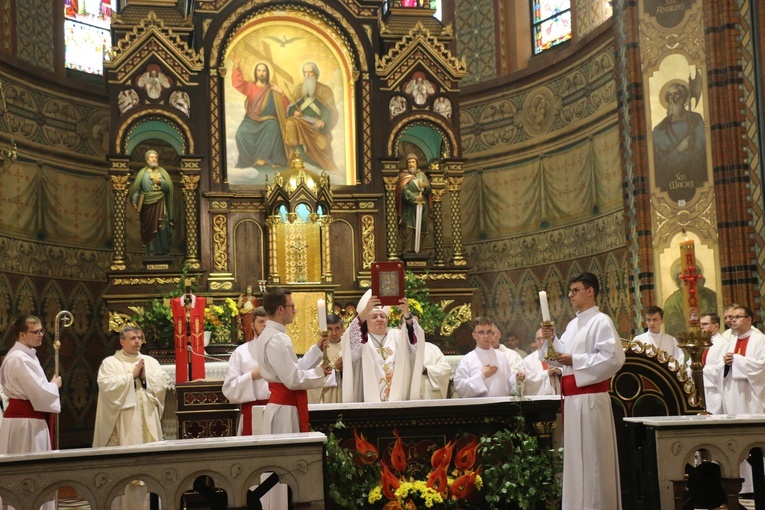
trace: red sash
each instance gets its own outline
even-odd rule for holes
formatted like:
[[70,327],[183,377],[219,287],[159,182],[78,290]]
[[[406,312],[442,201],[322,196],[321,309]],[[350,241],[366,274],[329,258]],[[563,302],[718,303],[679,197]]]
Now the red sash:
[[29,400],[10,398],[9,403],[3,414],[3,418],[20,418],[44,420],[49,429],[49,433],[51,442],[51,446],[53,446],[53,440],[52,413],[36,411]]
[[297,407],[300,425],[300,432],[309,432],[308,409],[307,390],[291,390],[281,383],[269,382],[269,389],[271,393],[268,403],[282,405],[293,406]]
[[597,393],[608,392],[610,380],[605,380],[599,383],[578,387],[576,383],[574,375],[566,375],[561,378],[561,394],[564,396],[570,396]]
[[252,428],[252,407],[256,405],[263,406],[267,404],[269,400],[258,400],[241,404],[242,427],[243,425],[242,434],[243,436],[248,435],[253,435]]

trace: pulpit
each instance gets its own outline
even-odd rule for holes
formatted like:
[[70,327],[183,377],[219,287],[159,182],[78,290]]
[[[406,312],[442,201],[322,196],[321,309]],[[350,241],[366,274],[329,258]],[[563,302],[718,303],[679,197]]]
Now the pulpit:
[[223,394],[221,381],[194,381],[178,384],[176,388],[178,433],[178,439],[221,437],[236,435],[237,420],[239,413],[239,406],[229,402]]

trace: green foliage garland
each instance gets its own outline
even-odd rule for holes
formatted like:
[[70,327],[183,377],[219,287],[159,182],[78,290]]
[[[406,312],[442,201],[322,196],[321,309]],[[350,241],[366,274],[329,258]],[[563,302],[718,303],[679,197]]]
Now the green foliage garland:
[[[430,302],[429,291],[426,282],[427,274],[419,276],[410,271],[405,271],[405,295],[409,302],[410,311],[418,317],[418,321],[423,330],[427,333],[431,334],[435,333],[445,320],[446,314],[443,308],[436,303]],[[389,326],[394,328],[400,326],[401,315],[397,308],[392,307],[389,316]]]

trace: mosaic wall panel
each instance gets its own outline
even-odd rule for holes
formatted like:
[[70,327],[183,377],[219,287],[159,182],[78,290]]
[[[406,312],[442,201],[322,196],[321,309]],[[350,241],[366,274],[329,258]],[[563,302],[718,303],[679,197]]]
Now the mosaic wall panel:
[[57,53],[54,50],[54,33],[52,20],[56,19],[53,14],[54,5],[60,4],[46,0],[24,0],[16,2],[17,53],[19,59],[50,72],[54,71],[54,58]]
[[461,106],[460,115],[463,154],[467,157],[500,151],[507,151],[509,147],[570,129],[572,125],[604,115],[616,109],[614,47],[610,45],[596,52],[590,57],[544,83],[537,83],[521,90],[509,88],[506,93],[475,103]]
[[503,333],[503,339],[512,333],[520,338],[522,347],[528,351],[528,345],[542,320],[538,300],[538,290],[547,290],[551,316],[555,322],[557,331],[562,332],[575,313],[567,297],[569,277],[584,271],[589,271],[599,276],[601,288],[598,303],[600,309],[611,316],[618,331],[623,338],[631,337],[633,329],[629,301],[629,287],[626,269],[628,253],[622,248],[607,253],[549,265],[509,270],[479,272],[470,276],[470,284],[475,290],[473,301],[473,316],[487,315],[493,318]]
[[106,282],[43,277],[2,271],[0,275],[0,326],[5,348],[10,348],[16,340],[9,336],[8,328],[19,315],[32,314],[41,318],[46,334],[43,345],[38,351],[38,357],[48,377],[54,372],[54,350],[52,346],[55,328],[55,316],[62,309],[70,310],[75,318],[72,327],[61,330],[60,373],[63,383],[61,390],[62,410],[60,417],[60,434],[62,447],[87,446],[91,443],[97,397],[96,375],[102,359],[111,354],[118,346],[117,338],[106,334],[108,322],[108,310],[100,298],[106,287]]
[[[24,140],[65,151],[85,155],[96,156],[101,160],[107,154],[110,128],[109,123],[110,119],[108,108],[94,103],[78,100],[73,100],[65,96],[59,96],[24,82],[19,82],[7,76],[2,77],[8,107],[10,130],[17,141]],[[46,53],[53,56],[53,51],[51,47]],[[35,47],[46,47],[37,43]]]
[[496,51],[494,0],[455,0],[455,32],[457,44],[456,55],[466,57],[468,75],[461,81],[462,86],[485,81],[496,77]]
[[577,39],[582,39],[612,16],[613,12],[612,2],[601,0],[579,0],[575,3],[576,7],[576,14]]

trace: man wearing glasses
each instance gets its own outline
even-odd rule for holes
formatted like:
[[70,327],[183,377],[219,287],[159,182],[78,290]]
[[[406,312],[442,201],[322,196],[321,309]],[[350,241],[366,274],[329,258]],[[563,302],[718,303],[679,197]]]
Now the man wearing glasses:
[[[543,327],[544,337],[553,339],[557,357],[549,362],[562,368],[561,386],[564,397],[564,454],[562,510],[621,510],[621,503],[616,436],[609,394],[610,379],[624,365],[625,357],[619,336],[610,317],[599,311],[596,302],[600,284],[594,274],[585,272],[571,278],[569,282],[569,298],[577,313],[560,338],[555,337],[553,326]],[[539,352],[541,359],[547,351],[547,341]]]
[[296,311],[290,289],[275,288],[267,291],[263,298],[262,303],[268,317],[265,329],[257,340],[256,355],[262,378],[269,383],[270,397],[263,414],[262,434],[274,434],[308,432],[308,402],[306,389],[323,388],[325,376],[331,372],[328,366],[318,366],[324,356],[321,349],[323,343],[329,344],[326,337],[320,338],[299,361],[294,351],[292,340],[286,333],[286,326],[293,322]]
[[[28,314],[15,321],[11,329],[11,336],[16,338],[16,342],[8,353],[0,371],[0,382],[4,392],[10,399],[0,429],[0,454],[24,453],[52,450],[51,431],[48,426],[49,413],[60,413],[61,408],[59,394],[59,389],[62,383],[61,377],[54,375],[48,381],[37,357],[35,348],[41,347],[44,333],[40,319]],[[47,510],[56,508],[55,501],[48,501],[40,509]]]
[[[765,335],[752,329],[753,312],[749,307],[740,306],[732,311],[731,322],[732,338],[723,348],[710,352],[703,370],[704,377],[705,395],[710,395],[706,408],[713,414],[758,414],[765,413]],[[740,493],[752,493],[753,489],[751,466],[745,460],[741,465],[741,476],[745,479]]]

